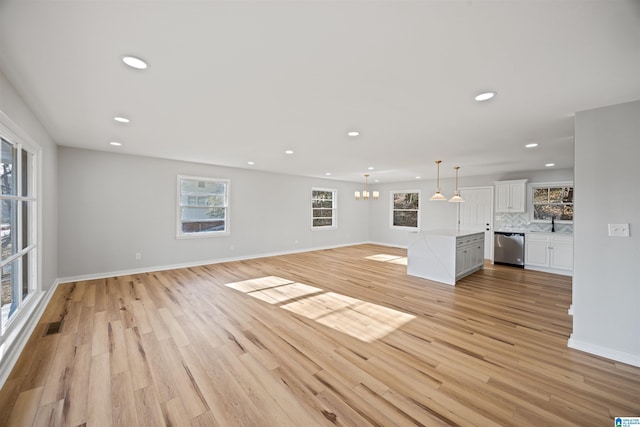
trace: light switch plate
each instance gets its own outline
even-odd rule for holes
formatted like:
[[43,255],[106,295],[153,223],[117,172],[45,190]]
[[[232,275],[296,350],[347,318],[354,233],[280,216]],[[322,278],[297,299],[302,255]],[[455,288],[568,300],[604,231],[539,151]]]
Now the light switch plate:
[[626,224],[608,224],[608,236],[615,237],[628,237],[630,236],[629,229],[629,225],[628,223]]

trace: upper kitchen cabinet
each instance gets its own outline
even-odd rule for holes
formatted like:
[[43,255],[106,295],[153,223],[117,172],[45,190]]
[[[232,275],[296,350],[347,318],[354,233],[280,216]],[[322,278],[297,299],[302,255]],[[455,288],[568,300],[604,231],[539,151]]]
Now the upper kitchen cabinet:
[[526,210],[526,187],[527,179],[523,179],[519,180],[498,181],[493,184],[495,184],[496,213],[524,213]]

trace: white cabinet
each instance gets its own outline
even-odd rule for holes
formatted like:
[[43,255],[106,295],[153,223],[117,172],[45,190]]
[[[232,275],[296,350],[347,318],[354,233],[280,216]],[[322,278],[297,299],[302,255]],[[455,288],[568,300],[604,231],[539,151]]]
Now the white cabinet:
[[480,234],[476,234],[457,237],[456,242],[456,279],[459,279],[478,270],[483,268],[484,264],[484,233]]
[[[545,267],[549,267],[549,244],[547,236],[532,236],[528,233],[525,237],[525,266],[528,267],[534,266]],[[543,237],[542,239],[538,239],[538,237]]]
[[548,233],[527,233],[525,237],[525,268],[567,275],[572,275],[573,267],[573,237],[566,235],[560,235]]
[[499,181],[494,183],[495,187],[496,211],[498,213],[524,213],[526,210],[526,179],[519,180]]
[[468,232],[453,230],[429,230],[410,234],[408,249],[407,274],[455,286],[456,281],[484,267],[484,231],[474,231]]
[[550,253],[550,267],[556,269],[573,270],[573,237],[556,236],[552,237]]

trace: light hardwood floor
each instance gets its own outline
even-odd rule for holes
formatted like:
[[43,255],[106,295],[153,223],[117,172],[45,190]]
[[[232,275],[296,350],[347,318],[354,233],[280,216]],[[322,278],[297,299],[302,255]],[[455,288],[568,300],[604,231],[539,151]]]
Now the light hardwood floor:
[[[567,310],[571,300],[571,281],[566,277],[491,265],[451,287],[406,275],[405,250],[373,245],[361,245],[330,250],[64,284],[60,285],[41,321],[0,394],[0,425],[20,426],[141,426],[411,426],[469,425],[492,426],[613,426],[613,416],[640,416],[640,369],[566,348],[572,322]],[[49,323],[63,320],[60,333],[43,336]]]

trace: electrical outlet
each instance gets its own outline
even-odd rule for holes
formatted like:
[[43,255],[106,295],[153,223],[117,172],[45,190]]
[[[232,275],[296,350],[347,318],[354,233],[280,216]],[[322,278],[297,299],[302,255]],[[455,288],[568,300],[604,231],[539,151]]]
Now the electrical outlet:
[[629,237],[630,235],[629,229],[629,225],[628,223],[626,224],[608,224],[608,236],[615,237]]
[[141,253],[136,253],[135,255],[135,259],[137,260],[141,260]]

